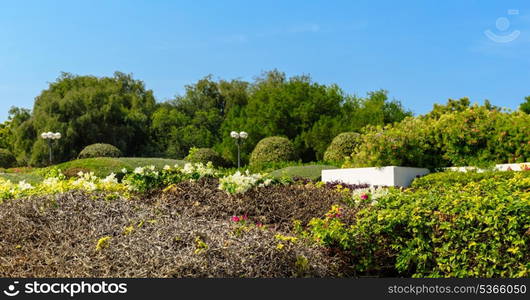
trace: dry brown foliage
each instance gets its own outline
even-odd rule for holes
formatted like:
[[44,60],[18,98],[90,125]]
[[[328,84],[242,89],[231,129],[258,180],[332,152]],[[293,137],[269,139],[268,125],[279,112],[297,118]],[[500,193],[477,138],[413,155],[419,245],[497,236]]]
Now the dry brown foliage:
[[[301,186],[276,186],[254,190],[242,196],[230,196],[217,189],[217,180],[209,179],[196,182],[184,182],[165,192],[158,192],[131,200],[123,199],[110,199],[104,194],[90,194],[75,192],[54,196],[19,199],[0,204],[0,277],[306,277],[333,277],[342,275],[342,263],[338,256],[314,244],[299,239],[295,242],[278,240],[277,234],[292,236],[289,229],[292,219],[299,219],[306,223],[310,218],[322,216],[332,204],[340,200],[340,195],[327,189],[312,189]],[[229,221],[232,215],[249,215],[249,221],[246,225]],[[269,225],[262,227],[253,226],[254,222],[261,222]]]

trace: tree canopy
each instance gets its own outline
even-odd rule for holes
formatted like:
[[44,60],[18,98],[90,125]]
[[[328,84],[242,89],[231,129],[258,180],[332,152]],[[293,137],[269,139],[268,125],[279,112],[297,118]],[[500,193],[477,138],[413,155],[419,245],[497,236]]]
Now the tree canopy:
[[53,146],[56,162],[74,159],[85,146],[97,143],[115,144],[126,156],[159,156],[184,159],[192,148],[213,148],[228,161],[236,162],[237,148],[229,133],[233,131],[248,131],[249,137],[242,145],[242,158],[245,163],[258,141],[268,136],[283,136],[292,141],[298,156],[304,161],[320,159],[333,138],[341,132],[359,132],[365,125],[381,125],[397,122],[412,114],[403,107],[399,101],[389,99],[385,90],[370,92],[365,98],[347,94],[336,84],[327,85],[314,82],[309,75],[287,77],[283,72],[273,70],[264,73],[252,81],[215,79],[210,75],[186,86],[184,94],[157,104],[151,90],[146,89],[144,83],[127,74],[117,72],[111,77],[82,76],[64,73],[36,98],[32,111],[17,108],[13,109],[9,120],[0,126],[1,146],[13,151],[21,164],[42,165],[46,163],[48,148],[40,134],[47,131],[62,132],[63,138]]
[[150,143],[149,131],[151,120],[151,116],[156,104],[152,91],[145,89],[143,82],[133,79],[131,75],[116,72],[113,77],[80,76],[64,73],[36,98],[31,116],[21,123],[15,130],[14,134],[15,138],[14,147],[19,158],[25,160],[32,165],[41,165],[45,163],[48,150],[45,141],[40,138],[40,133],[50,131],[62,133],[62,139],[54,145],[54,153],[57,161],[63,161],[75,158],[85,146],[96,143],[108,143],[116,146],[126,155],[133,156],[146,151]]

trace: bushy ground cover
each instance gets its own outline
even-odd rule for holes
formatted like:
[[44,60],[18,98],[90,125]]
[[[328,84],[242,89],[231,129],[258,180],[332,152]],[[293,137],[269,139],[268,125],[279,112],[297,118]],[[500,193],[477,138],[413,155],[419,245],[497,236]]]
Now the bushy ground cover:
[[402,189],[318,182],[307,179],[279,178],[265,174],[217,170],[210,164],[171,165],[138,167],[101,178],[89,173],[82,173],[70,178],[55,170],[47,174],[47,179],[38,185],[0,181],[0,277],[345,277],[366,276],[445,277],[527,277],[530,273],[530,172],[436,173],[415,180],[410,189]]
[[393,190],[378,199],[364,196],[356,219],[352,222],[337,217],[332,213],[323,218],[311,220],[307,234],[327,247],[337,247],[349,254],[358,272],[382,276],[443,277],[529,277],[530,270],[530,171],[517,172],[496,172],[477,174],[448,172],[429,175],[414,182],[411,189],[404,191]]

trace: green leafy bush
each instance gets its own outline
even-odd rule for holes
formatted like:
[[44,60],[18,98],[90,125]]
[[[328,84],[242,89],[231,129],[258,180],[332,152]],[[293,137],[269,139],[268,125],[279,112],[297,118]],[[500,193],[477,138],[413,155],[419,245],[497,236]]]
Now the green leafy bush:
[[8,150],[6,149],[0,149],[0,168],[10,168],[15,166],[17,161],[16,160],[15,156]]
[[362,141],[345,165],[359,167],[392,165],[434,168],[453,166],[486,166],[498,163],[507,163],[522,162],[530,160],[530,115],[520,112],[503,112],[483,106],[475,106],[439,115],[435,118],[426,116],[405,119],[403,122],[383,127],[379,126],[367,127],[361,137]]
[[[310,232],[315,239],[326,245],[340,248],[350,254],[352,263],[360,272],[382,276],[445,277],[528,277],[530,273],[530,200],[530,171],[473,175],[473,180],[453,181],[453,173],[428,175],[415,184],[417,188],[401,192],[395,190],[366,206],[357,213],[356,221],[352,223],[345,222],[340,218],[327,216],[321,219],[315,219],[310,222]],[[433,185],[428,188],[418,188],[426,184]],[[436,177],[436,181],[428,181],[431,176]]]
[[334,162],[338,162],[343,161],[348,157],[354,152],[355,148],[360,142],[360,134],[353,132],[345,132],[338,135],[334,138],[324,154],[324,161]]
[[79,157],[81,159],[89,158],[104,157],[120,157],[122,154],[120,150],[116,147],[112,145],[108,144],[105,144],[99,143],[97,144],[93,144],[86,147],[80,152]]
[[364,133],[361,137],[361,142],[352,155],[350,160],[346,160],[344,167],[363,167],[386,166],[404,166],[434,168],[444,166],[448,166],[451,164],[443,158],[442,151],[435,141],[431,123],[436,121],[431,119],[409,117],[400,123],[384,126],[369,126],[364,129]]
[[195,163],[201,163],[205,164],[211,162],[216,167],[220,167],[227,166],[226,160],[217,152],[210,148],[191,148],[188,156],[184,160]]
[[262,139],[256,146],[253,151],[250,158],[250,164],[254,166],[259,165],[276,162],[292,161],[296,159],[297,157],[294,146],[291,141],[284,137],[275,136]]
[[434,124],[436,142],[443,150],[444,158],[448,160],[454,165],[458,166],[469,165],[486,165],[494,163],[506,163],[524,162],[530,160],[530,115],[521,112],[507,113],[475,106],[461,112],[442,115]]

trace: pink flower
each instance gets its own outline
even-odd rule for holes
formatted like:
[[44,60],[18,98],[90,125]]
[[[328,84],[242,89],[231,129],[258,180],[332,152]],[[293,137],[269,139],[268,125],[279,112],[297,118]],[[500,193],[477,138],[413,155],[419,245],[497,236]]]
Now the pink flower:
[[368,199],[368,195],[367,194],[363,194],[359,197],[363,200],[367,200]]
[[246,221],[244,220],[248,220],[248,216],[246,214],[242,216],[241,219],[241,220]]
[[256,225],[258,227],[263,227],[263,224],[261,222],[257,222]]
[[231,221],[235,222],[239,222],[240,220],[241,219],[237,216],[233,216],[231,219]]

